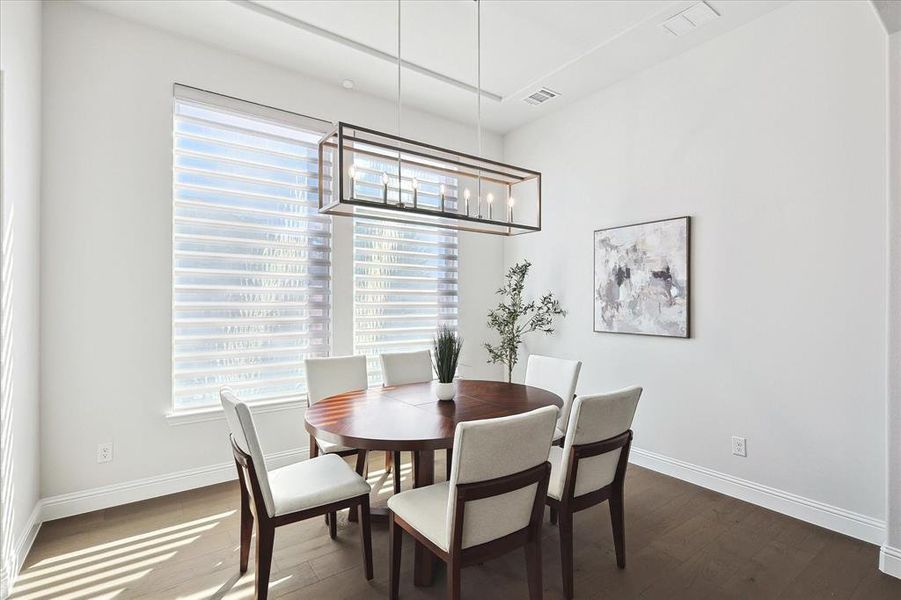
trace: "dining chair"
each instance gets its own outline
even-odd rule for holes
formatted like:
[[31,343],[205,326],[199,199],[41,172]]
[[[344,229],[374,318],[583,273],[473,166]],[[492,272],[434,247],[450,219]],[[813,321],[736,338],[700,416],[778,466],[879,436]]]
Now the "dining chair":
[[541,525],[550,469],[547,459],[558,411],[555,406],[547,406],[527,413],[513,416],[459,423],[455,431],[451,480],[402,492],[389,498],[390,569],[389,574],[390,599],[398,599],[403,529],[447,565],[447,595],[450,600],[460,599],[461,568],[499,556],[521,546],[525,547],[529,597],[533,600],[542,598]]
[[[339,394],[362,390],[368,387],[366,356],[354,356],[310,358],[304,360],[308,394],[306,399],[309,407],[323,399]],[[336,454],[342,457],[355,455],[357,458],[356,471],[362,476],[365,463],[366,451],[347,447],[310,435],[310,457],[314,458],[320,454]]]
[[552,446],[549,457],[552,469],[546,502],[551,508],[551,523],[559,522],[563,586],[565,599],[573,598],[573,514],[608,500],[609,505],[617,564],[619,568],[625,568],[624,481],[632,438],[631,424],[643,388],[635,386],[608,393],[578,397],[574,400],[563,447]]
[[[335,357],[311,358],[304,359],[307,388],[307,405],[311,406],[321,400],[339,394],[362,390],[368,387],[367,365],[365,356],[354,355]],[[310,435],[309,452],[310,459],[323,454],[334,454],[340,457],[356,456],[355,471],[365,477],[367,450],[351,448]],[[336,526],[336,515],[326,514],[326,521],[332,531]],[[351,510],[349,520],[354,522],[355,516]]]
[[569,418],[581,367],[581,361],[569,360],[533,354],[528,359],[525,380],[526,385],[542,388],[558,395],[562,399],[563,404],[557,424],[554,439],[554,445],[561,445],[566,433]]
[[[387,387],[415,383],[430,382],[433,378],[433,367],[429,350],[383,353],[380,357],[383,379],[383,385]],[[394,451],[386,454],[387,467],[393,471],[394,494],[401,493],[401,475],[400,471],[401,451]],[[450,455],[448,451],[446,463],[447,476],[449,477],[450,463]]]
[[[220,397],[230,435],[232,450],[238,473],[241,500],[239,569],[242,574],[247,571],[253,526],[256,522],[256,556],[255,589],[257,600],[265,600],[267,596],[275,533],[277,527],[347,508],[358,510],[366,580],[373,578],[370,518],[370,485],[341,458],[333,453],[273,469],[267,468],[252,415],[246,404],[238,400],[229,388],[221,388]],[[330,524],[330,536],[334,539],[336,534],[333,517]]]

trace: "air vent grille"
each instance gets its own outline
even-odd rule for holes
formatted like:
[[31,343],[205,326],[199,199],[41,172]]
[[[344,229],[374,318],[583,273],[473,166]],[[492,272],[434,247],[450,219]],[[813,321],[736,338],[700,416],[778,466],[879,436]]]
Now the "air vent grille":
[[677,14],[659,25],[670,34],[677,37],[685,34],[721,16],[711,7],[702,1],[695,4]]
[[525,103],[535,106],[539,105],[560,95],[559,93],[543,87],[522,99]]

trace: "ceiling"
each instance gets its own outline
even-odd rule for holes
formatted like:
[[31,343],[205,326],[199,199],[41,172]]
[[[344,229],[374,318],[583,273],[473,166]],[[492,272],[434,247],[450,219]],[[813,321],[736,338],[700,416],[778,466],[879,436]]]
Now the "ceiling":
[[[711,0],[707,3],[721,16],[677,38],[659,24],[694,4],[698,0],[556,1],[526,0],[483,0],[481,23],[482,126],[501,134],[730,30],[785,4],[787,0]],[[346,79],[354,80],[354,91],[395,100],[397,93],[397,2],[393,0],[211,0],[184,2],[133,0],[81,0],[98,9],[297,71],[339,85]],[[476,48],[476,3],[471,0],[402,1],[401,55],[405,63],[402,75],[403,104],[470,124],[476,120],[477,53]],[[537,107],[527,104],[522,99],[543,85],[561,95]]]

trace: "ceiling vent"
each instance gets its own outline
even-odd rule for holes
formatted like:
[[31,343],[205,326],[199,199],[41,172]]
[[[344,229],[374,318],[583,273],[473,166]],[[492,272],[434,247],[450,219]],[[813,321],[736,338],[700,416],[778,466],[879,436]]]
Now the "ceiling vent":
[[535,106],[542,104],[560,95],[559,93],[544,87],[542,87],[523,99],[525,103]]
[[714,9],[704,2],[698,2],[687,9],[670,18],[661,24],[661,27],[672,35],[677,37],[683,35],[720,16]]

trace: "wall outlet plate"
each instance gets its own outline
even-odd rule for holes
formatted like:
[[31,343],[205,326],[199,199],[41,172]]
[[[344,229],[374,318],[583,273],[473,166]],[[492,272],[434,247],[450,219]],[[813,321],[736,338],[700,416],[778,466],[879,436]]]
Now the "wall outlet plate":
[[97,449],[97,463],[102,463],[111,462],[113,459],[113,442],[105,442],[98,444]]
[[746,437],[732,436],[732,454],[736,456],[747,457],[747,442]]

